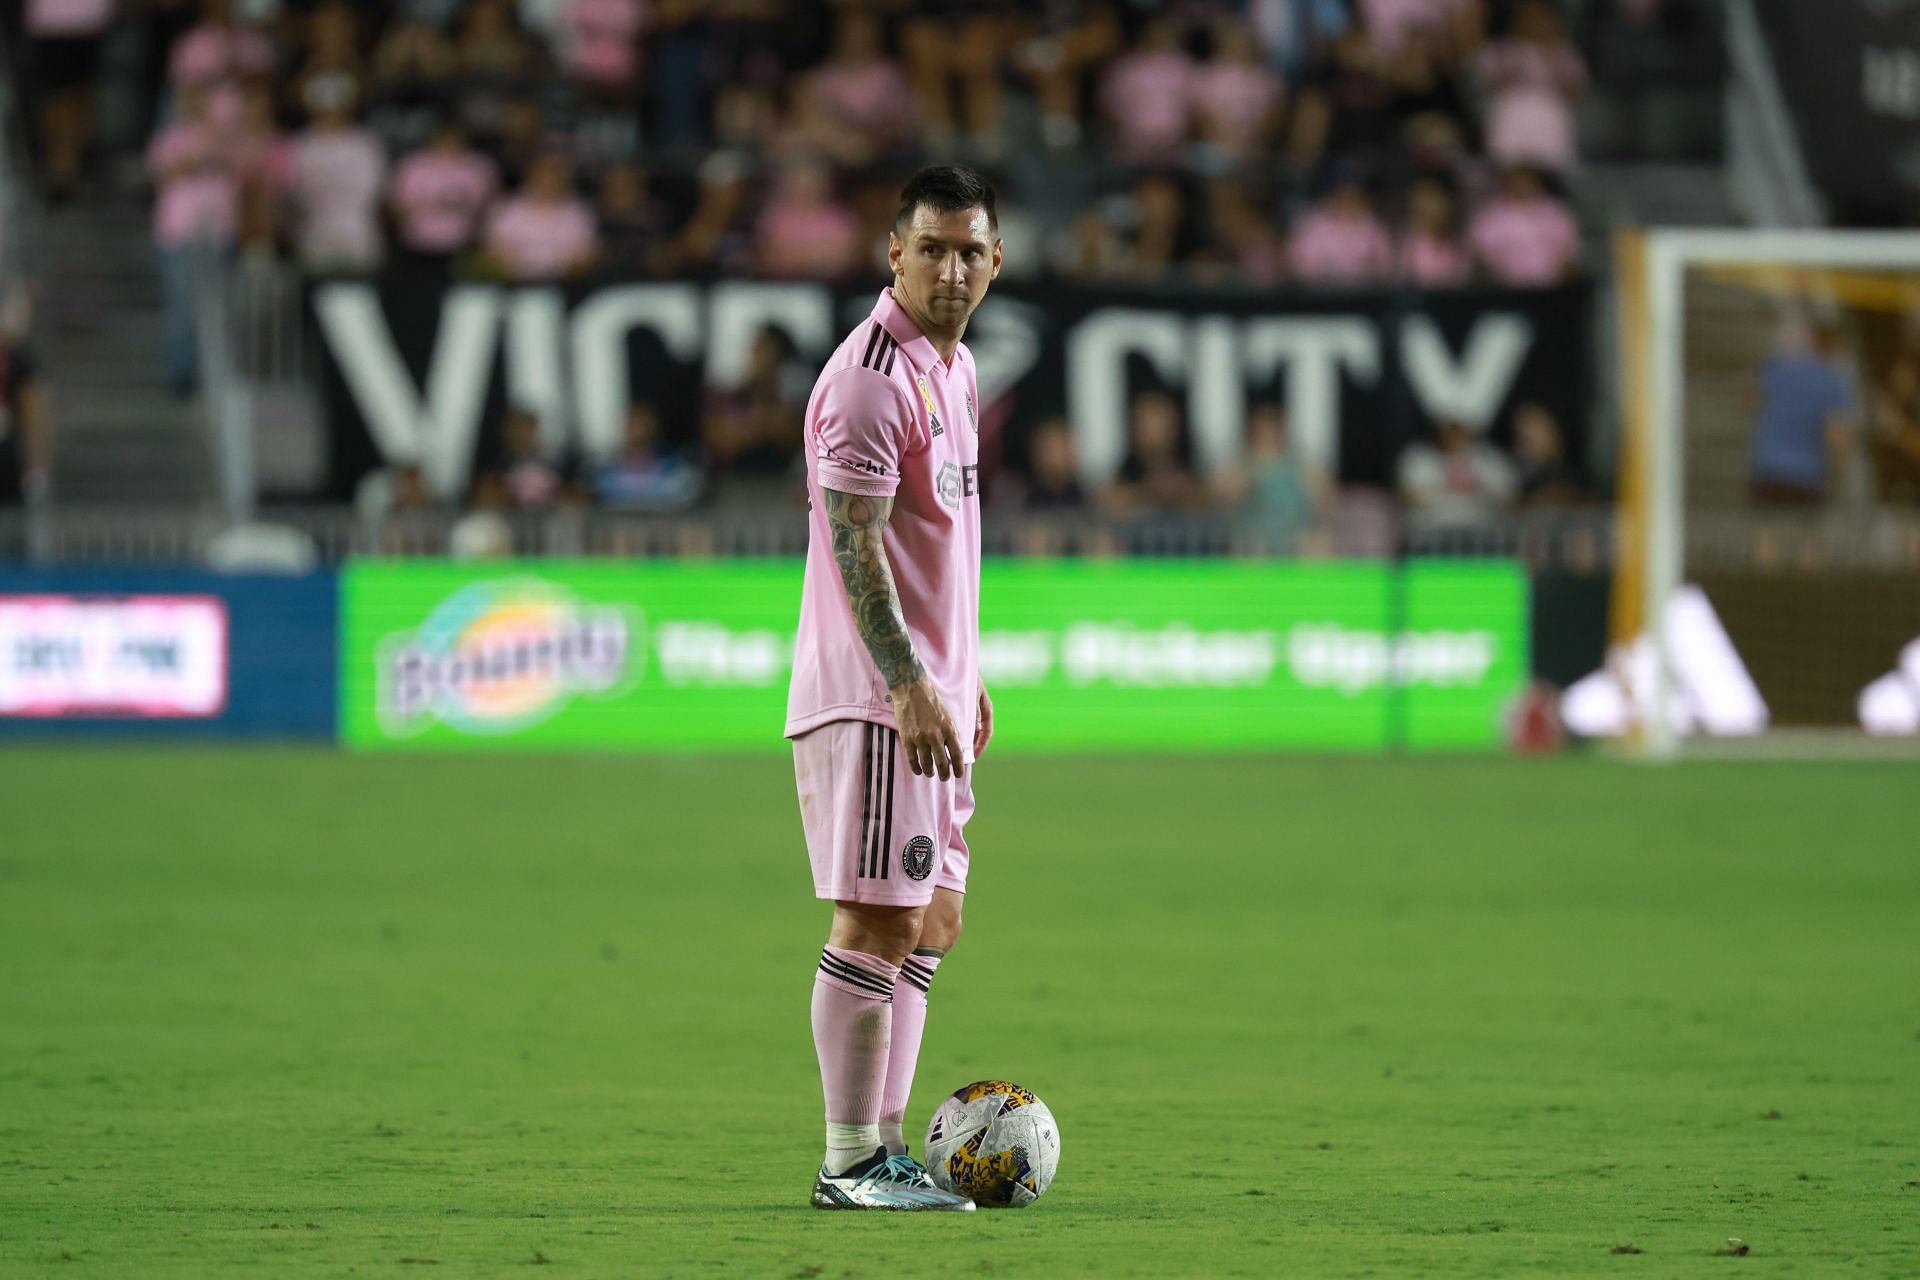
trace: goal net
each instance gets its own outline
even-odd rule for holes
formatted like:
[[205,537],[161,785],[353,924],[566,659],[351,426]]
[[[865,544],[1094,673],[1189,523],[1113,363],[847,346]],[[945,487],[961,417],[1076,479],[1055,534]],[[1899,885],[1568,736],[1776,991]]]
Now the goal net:
[[1626,234],[1617,248],[1622,380],[1621,536],[1614,593],[1613,642],[1606,668],[1569,689],[1562,710],[1571,728],[1593,735],[1622,735],[1655,759],[1739,740],[1786,753],[1872,745],[1920,752],[1920,233],[1691,231]]

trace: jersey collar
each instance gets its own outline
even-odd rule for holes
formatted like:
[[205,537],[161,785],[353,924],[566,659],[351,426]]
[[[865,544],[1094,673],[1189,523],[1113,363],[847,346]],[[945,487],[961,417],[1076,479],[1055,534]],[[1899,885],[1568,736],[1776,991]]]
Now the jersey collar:
[[920,371],[927,371],[940,362],[937,350],[893,296],[889,287],[883,289],[872,314],[908,357],[910,362]]

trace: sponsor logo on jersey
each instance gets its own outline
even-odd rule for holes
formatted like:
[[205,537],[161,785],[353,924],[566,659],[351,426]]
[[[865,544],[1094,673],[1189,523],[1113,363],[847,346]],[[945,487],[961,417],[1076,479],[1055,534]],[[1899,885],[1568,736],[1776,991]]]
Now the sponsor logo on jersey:
[[470,584],[442,602],[413,633],[390,637],[381,649],[379,713],[391,732],[413,732],[437,721],[476,735],[509,733],[544,721],[579,696],[606,696],[623,688],[640,671],[639,647],[634,643],[641,619],[631,610],[581,601],[563,589],[537,579]]
[[937,495],[942,503],[952,509],[957,510],[962,498],[977,498],[979,491],[977,464],[957,465],[951,461],[943,463],[935,481]]
[[927,836],[915,836],[907,842],[902,851],[902,866],[907,876],[916,881],[924,880],[931,874],[933,862],[933,841]]
[[927,413],[931,437],[940,437],[944,429],[938,418],[930,391],[924,376],[916,376],[915,382]]

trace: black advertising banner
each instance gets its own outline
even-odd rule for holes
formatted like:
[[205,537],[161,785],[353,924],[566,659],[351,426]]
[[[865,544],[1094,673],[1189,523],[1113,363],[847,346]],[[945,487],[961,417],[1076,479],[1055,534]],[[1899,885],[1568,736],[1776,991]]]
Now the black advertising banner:
[[[1194,461],[1208,471],[1238,460],[1249,407],[1270,401],[1286,407],[1294,452],[1352,483],[1388,485],[1398,450],[1446,417],[1504,440],[1514,406],[1535,400],[1560,420],[1572,457],[1583,457],[1592,372],[1590,290],[1580,284],[1556,290],[1332,293],[997,286],[966,333],[981,382],[983,466],[1019,460],[1031,425],[1050,413],[1070,418],[1084,476],[1104,482],[1124,460],[1128,401],[1147,387],[1165,390],[1184,406]],[[790,338],[797,364],[811,372],[871,308],[881,288],[752,282],[680,283],[602,279],[556,287],[463,283],[396,273],[381,279],[319,281],[310,290],[310,310],[323,356],[334,495],[347,498],[360,478],[384,460],[418,462],[429,491],[457,500],[488,455],[502,408],[513,402],[536,410],[546,440],[593,459],[616,452],[629,404],[649,402],[676,439],[696,437],[705,391],[739,384],[756,334],[772,325]]]
[[1899,224],[1920,205],[1920,0],[1756,0],[1755,7],[1785,103],[1798,131],[1810,178],[1832,201],[1837,222],[1856,225]]

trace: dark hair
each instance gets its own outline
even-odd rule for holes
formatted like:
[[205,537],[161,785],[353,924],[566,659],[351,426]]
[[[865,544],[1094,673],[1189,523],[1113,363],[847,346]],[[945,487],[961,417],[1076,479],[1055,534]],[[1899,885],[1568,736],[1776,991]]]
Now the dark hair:
[[913,175],[903,188],[895,227],[904,230],[919,207],[926,206],[941,214],[981,207],[987,212],[990,231],[997,233],[996,194],[991,184],[977,171],[962,165],[942,165],[923,168]]

